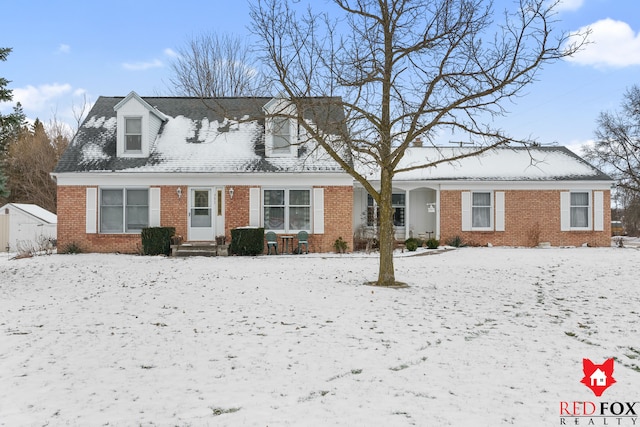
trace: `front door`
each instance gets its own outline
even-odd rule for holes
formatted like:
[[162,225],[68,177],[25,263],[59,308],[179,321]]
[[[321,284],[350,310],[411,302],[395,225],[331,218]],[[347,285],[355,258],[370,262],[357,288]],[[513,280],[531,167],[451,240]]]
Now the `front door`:
[[188,234],[188,239],[194,241],[210,241],[215,239],[215,222],[213,217],[214,211],[214,201],[211,188],[190,188],[188,220],[189,225]]

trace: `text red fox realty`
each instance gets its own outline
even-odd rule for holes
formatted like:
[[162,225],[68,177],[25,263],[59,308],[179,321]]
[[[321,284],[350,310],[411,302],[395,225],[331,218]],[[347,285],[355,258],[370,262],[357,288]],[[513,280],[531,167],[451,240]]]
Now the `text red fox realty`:
[[[560,425],[589,426],[639,426],[638,417],[640,410],[640,401],[561,401],[559,409],[560,415]],[[600,365],[596,365],[590,359],[583,359],[583,370],[584,376],[581,382],[593,392],[597,398],[609,387],[617,382],[613,377],[614,359],[608,359]]]

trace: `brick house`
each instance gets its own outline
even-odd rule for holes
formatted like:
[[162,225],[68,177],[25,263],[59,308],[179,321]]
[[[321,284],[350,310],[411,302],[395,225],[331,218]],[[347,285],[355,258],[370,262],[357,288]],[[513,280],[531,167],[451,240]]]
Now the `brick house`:
[[[58,182],[58,248],[73,244],[88,252],[137,253],[141,247],[140,230],[148,226],[171,226],[187,241],[211,241],[222,235],[229,241],[232,228],[254,226],[293,236],[299,231],[307,231],[312,252],[332,252],[333,242],[341,236],[353,248],[353,235],[375,232],[376,204],[363,188],[307,136],[297,121],[282,115],[296,116],[291,104],[277,98],[218,98],[140,97],[134,91],[125,97],[99,97],[52,174]],[[394,178],[393,208],[397,239],[432,236],[444,241],[458,235],[464,242],[485,245],[533,246],[546,241],[555,246],[576,245],[608,246],[610,242],[610,197],[611,179],[562,146],[526,149],[503,148],[453,162],[437,162],[463,153],[470,148],[410,147],[398,167],[401,171]],[[327,135],[338,135],[344,115],[329,98],[312,98],[300,104],[306,120]],[[418,164],[439,163],[427,169],[411,169]],[[360,172],[376,178],[376,171],[364,169]]]
[[[293,108],[280,99],[266,98],[222,98],[216,99],[149,97],[142,98],[132,91],[127,97],[99,97],[52,174],[58,182],[58,248],[73,244],[88,252],[110,252],[137,253],[141,247],[140,230],[149,226],[172,226],[183,239],[191,241],[211,241],[221,235],[230,241],[230,230],[237,227],[254,226],[289,235],[302,231],[308,231],[310,250],[328,253],[337,237],[349,238],[353,234],[351,221],[353,181],[324,151],[313,146],[295,120],[282,117],[282,111]],[[321,131],[331,134],[332,127],[342,119],[342,112],[331,111],[329,99],[315,98],[309,100],[303,116]]]
[[[565,147],[558,147],[508,148],[495,149],[477,157],[470,157],[451,162],[444,162],[426,169],[411,169],[417,165],[433,163],[467,153],[472,148],[410,147],[398,166],[398,170],[405,170],[394,177],[393,208],[397,239],[403,240],[409,237],[434,237],[444,242],[457,236],[467,243],[481,245],[534,246],[546,241],[554,246],[610,246],[610,189],[613,183],[610,177],[590,165]],[[354,188],[354,229],[356,234],[370,230],[374,225],[377,208],[373,200],[362,187],[356,184]],[[360,171],[376,177],[376,170]]]

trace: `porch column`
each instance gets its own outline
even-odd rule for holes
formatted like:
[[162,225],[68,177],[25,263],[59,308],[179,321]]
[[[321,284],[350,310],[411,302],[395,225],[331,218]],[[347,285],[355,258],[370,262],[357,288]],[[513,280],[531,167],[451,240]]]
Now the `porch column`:
[[410,196],[411,190],[406,190],[405,197],[405,239],[403,240],[407,240],[410,236],[410,226],[411,222],[410,213],[411,212],[410,205]]
[[436,216],[435,239],[440,240],[440,209],[441,205],[440,200],[440,185],[437,185],[439,186],[435,189],[436,191],[436,210],[435,214]]

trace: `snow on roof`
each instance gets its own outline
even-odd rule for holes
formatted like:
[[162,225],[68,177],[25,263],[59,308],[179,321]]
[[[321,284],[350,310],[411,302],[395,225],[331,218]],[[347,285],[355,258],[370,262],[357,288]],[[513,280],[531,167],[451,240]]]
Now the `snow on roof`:
[[[122,169],[144,172],[179,172],[183,171],[196,172],[242,170],[246,163],[259,158],[253,149],[254,140],[259,137],[260,129],[255,121],[243,122],[225,120],[225,122],[211,121],[206,117],[197,121],[180,115],[169,119],[151,149],[151,155],[156,157],[156,162],[137,167]],[[229,131],[220,131],[228,125]]]
[[57,215],[37,205],[33,204],[10,203],[9,205],[14,207],[25,212],[30,215],[50,224],[57,224]]
[[[56,167],[55,173],[70,172],[114,171],[127,172],[176,172],[191,173],[212,172],[217,173],[234,172],[299,172],[303,171],[344,172],[336,162],[328,156],[315,153],[309,155],[310,148],[301,143],[298,155],[283,157],[265,157],[265,131],[263,106],[272,98],[225,98],[205,100],[198,98],[164,97],[144,98],[146,103],[161,112],[166,120],[160,127],[158,134],[151,143],[149,156],[142,158],[117,157],[116,152],[117,128],[115,107],[123,102],[123,97],[100,97],[90,112]],[[319,107],[331,110],[334,103],[328,102],[324,105],[315,100]],[[317,125],[322,129],[330,130],[331,123]],[[340,120],[334,111],[331,120]]]
[[[431,167],[411,170],[398,173],[393,179],[397,181],[461,180],[533,181],[538,180],[612,180],[608,176],[589,164],[565,147],[551,147],[515,148],[498,148],[474,157],[469,157],[450,162],[445,162]],[[405,169],[472,152],[475,148],[465,147],[410,147],[396,169]],[[376,175],[376,170],[362,165],[359,169],[369,175]]]

